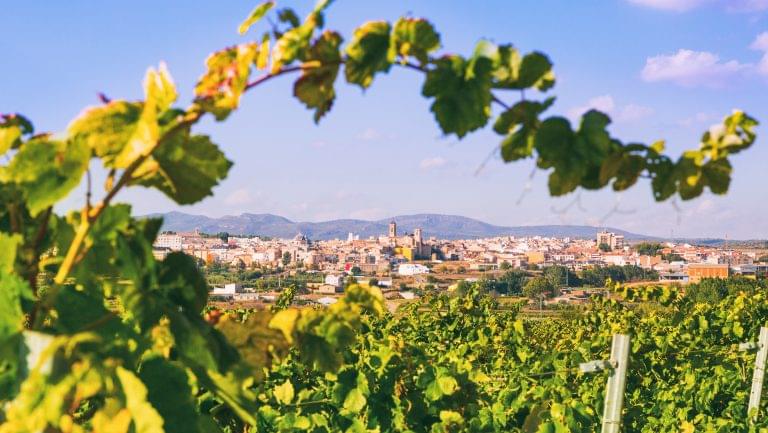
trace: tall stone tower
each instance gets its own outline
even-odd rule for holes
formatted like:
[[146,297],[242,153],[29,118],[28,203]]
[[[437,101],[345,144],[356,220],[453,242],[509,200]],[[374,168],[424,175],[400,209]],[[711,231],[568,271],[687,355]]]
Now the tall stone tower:
[[397,236],[397,226],[395,221],[393,219],[389,224],[389,237],[392,238],[396,238]]
[[422,233],[422,229],[420,228],[415,228],[414,231],[414,238],[415,242],[417,245],[422,243],[423,242]]

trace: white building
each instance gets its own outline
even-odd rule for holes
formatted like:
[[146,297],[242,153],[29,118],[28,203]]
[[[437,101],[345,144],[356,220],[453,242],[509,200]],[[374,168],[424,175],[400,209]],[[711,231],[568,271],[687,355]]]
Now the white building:
[[239,284],[234,283],[224,284],[224,287],[214,287],[210,294],[211,296],[223,298],[228,298],[232,299],[236,296],[234,295],[240,291]]
[[333,275],[329,274],[328,276],[327,274],[324,281],[326,285],[329,285],[338,287],[342,287],[344,283],[344,277],[341,275]]
[[178,234],[172,233],[160,233],[154,242],[154,246],[160,248],[167,248],[173,251],[182,251],[182,236]]
[[402,276],[409,276],[421,274],[426,274],[430,272],[429,268],[421,264],[405,263],[398,266],[398,274]]

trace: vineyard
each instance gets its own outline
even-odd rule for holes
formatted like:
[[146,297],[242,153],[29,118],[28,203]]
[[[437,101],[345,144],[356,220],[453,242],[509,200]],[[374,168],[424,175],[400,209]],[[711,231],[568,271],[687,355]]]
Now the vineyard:
[[[462,297],[434,295],[408,305],[393,315],[366,315],[354,343],[345,351],[337,372],[319,372],[293,352],[273,365],[255,391],[261,402],[256,419],[257,431],[287,431],[540,432],[600,432],[606,378],[612,372],[583,373],[578,364],[597,359],[608,359],[613,333],[631,334],[631,347],[621,432],[700,431],[724,432],[755,431],[768,425],[762,415],[752,424],[747,410],[755,353],[737,350],[740,342],[755,341],[768,311],[765,293],[732,295],[717,304],[696,303],[665,287],[623,289],[623,295],[637,303],[595,298],[589,308],[576,318],[524,322],[515,312],[498,311],[495,301],[474,291]],[[249,321],[263,313],[252,311],[232,311],[228,320]],[[234,432],[242,430],[243,424],[234,416],[224,423]]]
[[[163,221],[132,216],[131,205],[117,202],[123,190],[145,188],[156,189],[179,206],[201,202],[226,177],[232,164],[211,137],[196,130],[202,120],[225,121],[240,105],[246,94],[281,76],[296,75],[292,94],[320,121],[333,108],[338,80],[364,90],[393,69],[418,75],[440,132],[460,138],[490,125],[501,141],[494,150],[505,163],[529,158],[548,173],[548,193],[557,197],[582,189],[626,190],[645,178],[655,200],[693,199],[707,192],[726,194],[731,182],[731,157],[754,144],[757,121],[738,109],[703,134],[697,147],[674,158],[664,153],[665,143],[625,143],[609,133],[610,116],[592,109],[574,123],[564,117],[543,115],[555,103],[553,62],[542,52],[523,53],[513,46],[480,39],[471,55],[441,53],[441,36],[428,20],[407,16],[394,21],[369,21],[356,28],[345,45],[341,33],[325,28],[329,0],[322,0],[302,19],[290,8],[276,9],[272,0],[258,5],[238,29],[244,40],[209,55],[188,107],[177,106],[180,95],[165,63],[146,72],[141,100],[114,99],[101,93],[98,104],[84,109],[63,132],[40,132],[24,114],[0,114],[0,315],[0,433],[95,433],[410,432],[583,432],[600,430],[606,380],[626,366],[621,429],[626,432],[765,431],[765,403],[750,414],[748,400],[756,353],[737,350],[739,344],[755,342],[768,314],[765,291],[731,293],[716,287],[717,301],[699,303],[668,288],[623,289],[624,302],[596,297],[586,311],[555,320],[526,321],[470,286],[459,295],[430,295],[391,314],[386,312],[380,291],[352,284],[340,301],[325,309],[291,307],[293,289],[285,289],[272,310],[222,312],[208,308],[209,286],[195,258],[176,251],[158,261],[152,251]],[[579,364],[608,359],[615,333],[631,336],[629,362],[585,373]],[[65,199],[79,187],[84,192],[80,209],[66,211]],[[103,182],[94,182],[94,172],[104,173]]]

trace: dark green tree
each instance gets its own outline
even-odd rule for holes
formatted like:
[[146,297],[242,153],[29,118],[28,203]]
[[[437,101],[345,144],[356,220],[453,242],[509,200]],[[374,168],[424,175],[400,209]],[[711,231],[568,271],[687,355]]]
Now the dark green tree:
[[663,245],[659,243],[655,242],[642,242],[635,245],[634,248],[640,255],[655,256],[663,249]]
[[554,296],[556,288],[548,279],[542,276],[538,276],[528,280],[523,289],[523,295],[532,299],[539,299]]

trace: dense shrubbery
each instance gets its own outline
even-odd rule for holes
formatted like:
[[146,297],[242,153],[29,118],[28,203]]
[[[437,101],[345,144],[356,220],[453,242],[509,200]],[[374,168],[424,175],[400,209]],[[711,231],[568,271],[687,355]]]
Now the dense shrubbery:
[[764,279],[758,280],[739,277],[731,277],[727,279],[715,278],[706,278],[697,283],[690,284],[685,287],[686,296],[695,302],[717,303],[727,296],[742,293],[750,294],[767,289],[768,285]]
[[583,270],[580,274],[580,285],[592,287],[603,287],[608,279],[617,282],[656,281],[660,277],[656,271],[646,269],[633,265],[617,266],[611,265],[592,268]]
[[[375,428],[382,432],[507,432],[522,431],[593,432],[600,428],[606,373],[582,374],[576,368],[580,362],[608,357],[613,333],[631,333],[632,344],[623,432],[672,431],[748,431],[747,406],[754,354],[737,351],[732,345],[755,338],[768,310],[765,292],[732,294],[713,304],[693,303],[674,289],[658,287],[624,289],[619,293],[638,304],[630,308],[619,302],[598,298],[583,312],[569,309],[560,319],[523,321],[515,311],[501,311],[495,301],[472,286],[459,295],[431,294],[391,315],[366,317],[362,332],[343,358],[342,368],[336,374],[318,373],[291,352],[267,372],[264,381],[253,390],[264,398],[257,417],[261,431],[283,431],[288,427],[311,431],[364,431]],[[230,426],[235,433],[242,425],[233,419]]]

